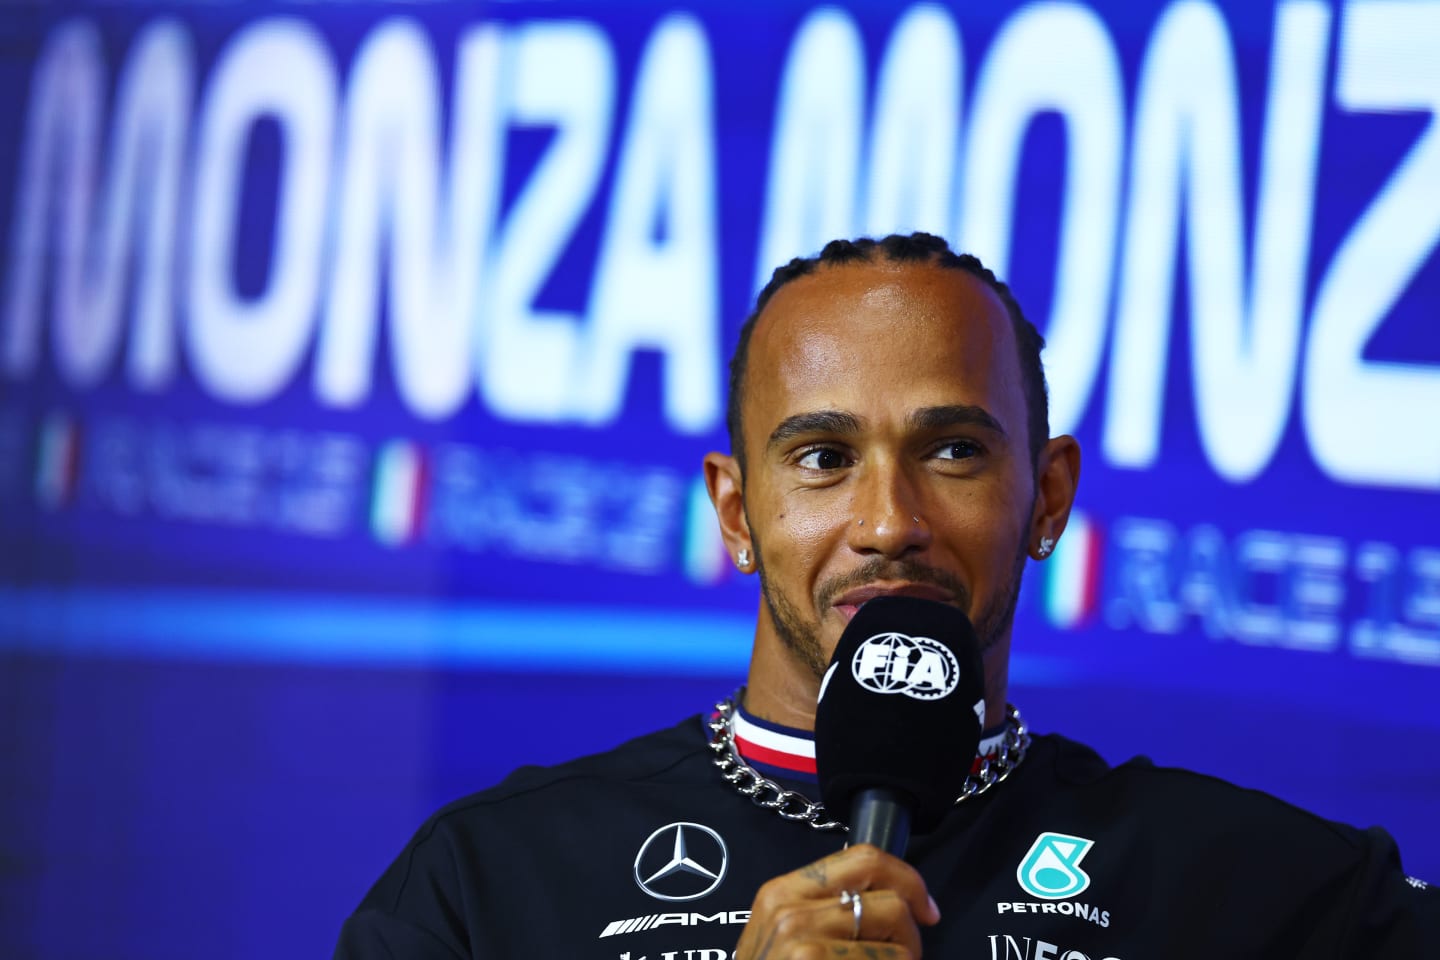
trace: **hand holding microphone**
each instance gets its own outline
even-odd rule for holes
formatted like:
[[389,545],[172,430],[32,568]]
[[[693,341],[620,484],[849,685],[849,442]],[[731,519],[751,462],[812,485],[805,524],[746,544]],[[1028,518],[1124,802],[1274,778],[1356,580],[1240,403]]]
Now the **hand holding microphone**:
[[893,958],[920,958],[921,952],[919,925],[935,925],[941,917],[918,872],[909,864],[872,846],[864,845],[849,848],[765,883],[759,891],[734,955],[737,960],[780,960],[791,957],[857,957],[856,946],[872,948],[874,956]]

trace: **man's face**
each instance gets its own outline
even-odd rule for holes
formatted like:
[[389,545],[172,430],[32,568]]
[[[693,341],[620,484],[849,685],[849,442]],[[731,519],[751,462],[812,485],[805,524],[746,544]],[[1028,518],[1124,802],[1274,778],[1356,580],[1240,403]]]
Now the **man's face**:
[[758,562],[765,601],[756,638],[778,641],[798,665],[820,677],[844,628],[860,603],[880,593],[900,593],[950,602],[968,613],[989,659],[1005,659],[1034,500],[1035,476],[1028,445],[1026,410],[1013,333],[1004,305],[979,279],[961,271],[924,264],[877,263],[824,267],[783,287],[768,304],[753,333],[742,402],[745,451],[744,507]]

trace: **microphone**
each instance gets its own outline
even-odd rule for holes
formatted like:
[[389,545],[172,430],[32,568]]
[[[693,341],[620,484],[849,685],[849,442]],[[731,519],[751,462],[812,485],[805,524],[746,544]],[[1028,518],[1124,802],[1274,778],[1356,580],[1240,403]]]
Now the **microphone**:
[[816,762],[822,801],[833,817],[849,809],[850,844],[871,843],[897,856],[904,856],[912,826],[920,834],[934,829],[957,798],[971,769],[984,721],[983,671],[975,632],[964,612],[943,603],[904,596],[879,596],[862,605],[843,632],[821,684],[815,723]]

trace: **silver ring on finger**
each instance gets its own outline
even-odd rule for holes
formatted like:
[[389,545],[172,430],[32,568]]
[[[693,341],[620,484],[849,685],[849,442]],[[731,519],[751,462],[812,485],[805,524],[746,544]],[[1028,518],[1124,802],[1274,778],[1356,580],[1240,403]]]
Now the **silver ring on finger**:
[[859,940],[863,915],[863,905],[861,893],[855,890],[842,890],[840,894],[840,906],[845,907],[850,907],[853,914],[853,923],[852,940]]

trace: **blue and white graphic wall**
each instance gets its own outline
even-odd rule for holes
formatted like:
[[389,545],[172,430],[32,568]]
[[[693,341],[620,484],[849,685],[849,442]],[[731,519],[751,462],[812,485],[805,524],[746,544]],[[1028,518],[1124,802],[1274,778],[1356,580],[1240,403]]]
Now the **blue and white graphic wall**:
[[1414,874],[1440,878],[1440,258],[1440,2],[897,4],[355,3],[20,3],[0,11],[0,696],[5,708],[0,817],[0,952],[8,957],[233,958],[325,955],[342,919],[428,811],[524,762],[552,762],[705,709],[743,678],[757,590],[727,566],[699,477],[702,453],[724,447],[725,363],[754,293],[773,267],[836,236],[928,229],[979,255],[1008,280],[1047,338],[1053,431],[1077,434],[1086,453],[1079,512],[1052,562],[1030,569],[1017,621],[1013,695],[1035,727],[1087,739],[1115,762],[1139,752],[1265,789],[1329,816],[1392,829]]

